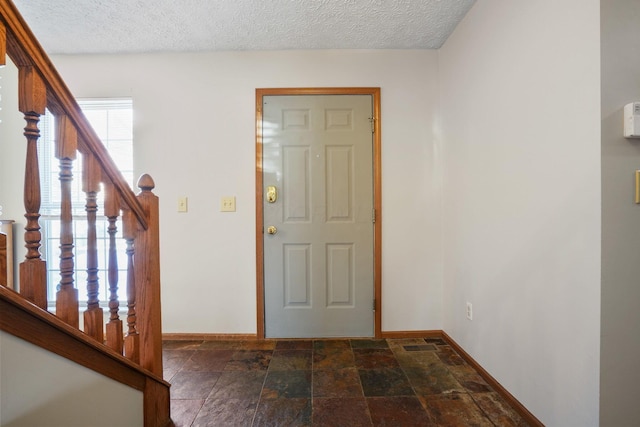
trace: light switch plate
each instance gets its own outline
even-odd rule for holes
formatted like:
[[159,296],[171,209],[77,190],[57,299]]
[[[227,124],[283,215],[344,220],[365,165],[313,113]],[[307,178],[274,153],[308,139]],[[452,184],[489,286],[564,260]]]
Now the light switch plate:
[[180,197],[178,200],[178,206],[177,211],[180,212],[187,212],[188,210],[188,201],[187,197]]
[[221,212],[235,212],[236,210],[236,204],[235,197],[233,196],[225,196],[227,197],[222,197],[221,202]]

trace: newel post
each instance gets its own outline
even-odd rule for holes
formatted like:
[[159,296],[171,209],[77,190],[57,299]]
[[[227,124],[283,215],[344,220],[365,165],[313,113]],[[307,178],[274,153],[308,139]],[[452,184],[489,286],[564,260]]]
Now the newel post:
[[138,330],[140,337],[140,363],[142,367],[161,377],[163,373],[162,360],[162,345],[160,269],[159,234],[159,198],[152,193],[155,183],[149,175],[145,174],[138,180],[138,186],[141,190],[137,198],[146,214],[149,227],[145,230],[139,225],[135,241],[135,258],[136,308],[138,323]]

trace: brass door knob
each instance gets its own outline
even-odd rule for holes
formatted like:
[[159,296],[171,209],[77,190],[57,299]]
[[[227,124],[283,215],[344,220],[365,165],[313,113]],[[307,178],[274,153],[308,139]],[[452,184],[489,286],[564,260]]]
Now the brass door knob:
[[277,228],[274,226],[269,226],[267,229],[267,233],[271,235],[273,235],[277,233]]

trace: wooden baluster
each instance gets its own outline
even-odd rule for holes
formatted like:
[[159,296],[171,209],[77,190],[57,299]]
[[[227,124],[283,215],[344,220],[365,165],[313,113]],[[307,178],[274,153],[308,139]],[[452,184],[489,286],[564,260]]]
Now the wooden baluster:
[[122,219],[123,225],[123,235],[126,242],[126,251],[128,263],[127,268],[127,305],[128,309],[127,316],[127,333],[124,339],[124,355],[131,360],[139,364],[140,361],[140,337],[137,328],[135,270],[134,261],[135,251],[134,244],[137,222],[132,211],[127,209],[123,211]]
[[101,175],[98,163],[94,156],[89,154],[84,157],[83,166],[83,190],[86,194],[87,230],[87,294],[88,298],[87,305],[87,309],[84,314],[84,325],[85,333],[93,337],[99,342],[103,342],[104,330],[103,318],[104,314],[99,305],[98,295],[99,291],[98,268],[97,239],[96,231],[97,201],[97,194],[99,190]]
[[47,310],[47,281],[46,262],[42,260],[39,249],[41,245],[41,236],[39,223],[41,199],[38,155],[37,150],[37,142],[40,136],[38,125],[41,115],[45,114],[46,102],[46,89],[42,79],[33,67],[25,66],[19,68],[19,109],[23,114],[27,124],[24,130],[24,135],[27,140],[27,147],[24,192],[25,217],[27,221],[25,228],[25,246],[27,250],[26,259],[20,265],[20,292],[24,297],[43,309]]
[[140,362],[141,366],[159,376],[163,375],[162,360],[162,338],[160,292],[159,239],[159,207],[158,198],[151,192],[155,185],[151,177],[145,173],[138,181],[138,186],[141,190],[137,197],[147,216],[148,228],[145,230],[139,225],[135,243],[136,249],[135,265],[136,269],[136,300],[138,316],[141,320],[137,323],[141,338],[140,347]]
[[77,142],[77,132],[73,124],[67,116],[57,116],[56,158],[60,160],[60,169],[59,178],[61,186],[61,195],[62,199],[60,219],[61,223],[60,238],[60,281],[56,297],[56,316],[77,329],[79,325],[79,314],[78,291],[74,287],[74,257],[73,250],[74,246],[71,192],[73,162],[76,158]]
[[110,319],[106,326],[106,344],[115,351],[122,354],[123,348],[123,326],[118,313],[119,309],[118,288],[118,266],[116,242],[117,225],[116,224],[120,208],[118,199],[115,188],[111,182],[107,181],[104,186],[105,196],[104,201],[105,205],[104,209],[108,222],[109,245],[108,258],[108,278],[110,295],[109,299]]

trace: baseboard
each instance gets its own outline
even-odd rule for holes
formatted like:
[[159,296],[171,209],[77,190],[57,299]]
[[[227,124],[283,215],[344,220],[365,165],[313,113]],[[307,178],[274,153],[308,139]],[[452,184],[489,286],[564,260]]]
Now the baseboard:
[[211,341],[216,340],[257,340],[257,334],[217,334],[195,333],[164,333],[162,336],[163,341],[168,341],[172,340],[177,341],[203,341],[207,340]]
[[537,426],[544,427],[544,424],[539,420],[495,379],[458,344],[445,332],[441,330],[441,336],[468,364],[472,366],[489,385],[505,400],[513,407],[526,422],[533,426]]
[[423,330],[419,331],[381,331],[380,338],[398,339],[413,338],[441,338],[443,333],[441,330]]
[[[163,336],[163,340],[178,340],[182,341],[189,340],[254,340],[258,339],[256,334],[225,334],[189,333],[165,333]],[[421,331],[382,331],[379,338],[399,339],[408,338],[438,338],[442,337],[442,330],[423,330]]]

